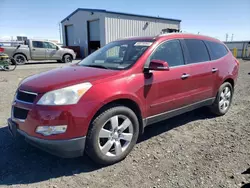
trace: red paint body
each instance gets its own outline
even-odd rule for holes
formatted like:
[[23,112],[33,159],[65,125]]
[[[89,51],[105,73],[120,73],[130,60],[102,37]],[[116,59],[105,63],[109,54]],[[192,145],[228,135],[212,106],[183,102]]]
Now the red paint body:
[[[86,135],[91,121],[98,110],[106,104],[118,99],[129,99],[137,103],[141,111],[142,119],[151,116],[210,98],[215,97],[220,86],[225,80],[230,79],[236,82],[239,66],[235,59],[230,52],[225,56],[217,60],[196,64],[188,64],[178,67],[170,67],[169,71],[153,71],[152,76],[146,76],[143,71],[145,63],[151,54],[161,42],[168,40],[188,38],[206,40],[222,43],[215,39],[203,36],[184,34],[173,34],[169,35],[156,37],[155,41],[129,70],[113,70],[74,66],[66,67],[53,70],[30,77],[23,81],[19,89],[32,92],[39,93],[34,104],[30,104],[16,103],[15,106],[23,108],[29,109],[28,117],[24,123],[18,122],[18,128],[22,130],[31,136],[52,140],[59,139],[67,139],[79,137]],[[73,105],[57,106],[43,106],[35,104],[43,94],[49,91],[84,82],[89,82],[93,85],[91,89],[86,92],[77,104]],[[45,136],[35,133],[35,128],[42,125],[68,125],[67,133],[49,136]],[[189,78],[184,80],[180,79],[184,73],[191,74]],[[211,72],[212,68],[219,68],[215,74]]]

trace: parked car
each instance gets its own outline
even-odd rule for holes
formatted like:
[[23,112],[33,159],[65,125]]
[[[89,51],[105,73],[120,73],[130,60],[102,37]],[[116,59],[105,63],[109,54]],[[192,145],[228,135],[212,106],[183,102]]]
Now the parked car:
[[124,159],[130,152],[143,132],[145,127],[152,124],[189,111],[208,105],[213,113],[220,116],[226,114],[231,104],[238,73],[239,63],[224,44],[216,39],[199,35],[174,33],[152,37],[131,38],[112,42],[88,56],[77,64],[53,70],[27,78],[21,82],[17,90],[12,107],[12,114],[8,122],[10,131],[14,135],[23,135],[28,142],[53,154],[63,157],[74,157],[83,155],[84,151],[95,161],[102,164],[112,164]]
[[25,45],[21,45],[19,49],[17,50],[16,51],[16,47],[3,47],[5,53],[12,57],[16,60],[17,64],[25,64],[27,61],[32,60],[56,60],[59,62],[63,62],[67,63],[72,62],[72,60],[76,58],[76,55],[74,51],[70,49],[64,48],[61,47],[52,42],[44,41],[32,40],[29,40],[25,41]]

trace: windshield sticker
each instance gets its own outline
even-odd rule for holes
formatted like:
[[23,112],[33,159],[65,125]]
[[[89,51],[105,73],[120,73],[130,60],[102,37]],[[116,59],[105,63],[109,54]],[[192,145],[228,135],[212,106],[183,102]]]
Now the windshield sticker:
[[136,46],[151,46],[152,44],[152,42],[137,42],[133,45]]

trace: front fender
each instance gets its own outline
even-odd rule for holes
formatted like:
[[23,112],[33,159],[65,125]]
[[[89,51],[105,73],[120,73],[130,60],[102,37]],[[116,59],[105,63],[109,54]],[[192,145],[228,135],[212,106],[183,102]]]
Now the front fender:
[[136,103],[138,106],[142,114],[142,117],[145,117],[145,109],[142,107],[146,105],[143,104],[143,100],[142,102],[135,94],[129,93],[124,93],[126,94],[122,93],[124,94],[119,94],[113,95],[109,97],[103,101],[103,105],[105,105],[114,101],[118,100],[127,99],[132,101]]

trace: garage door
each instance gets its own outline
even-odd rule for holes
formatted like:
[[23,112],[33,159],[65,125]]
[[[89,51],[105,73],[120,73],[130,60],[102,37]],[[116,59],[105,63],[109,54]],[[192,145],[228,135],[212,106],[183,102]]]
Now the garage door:
[[89,21],[89,41],[100,41],[100,33],[99,20],[94,20],[96,21]]
[[67,25],[69,26],[65,26],[66,34],[66,46],[74,46],[74,26],[72,25]]

